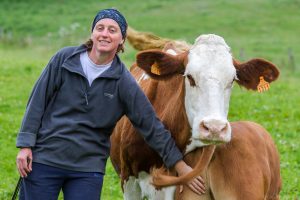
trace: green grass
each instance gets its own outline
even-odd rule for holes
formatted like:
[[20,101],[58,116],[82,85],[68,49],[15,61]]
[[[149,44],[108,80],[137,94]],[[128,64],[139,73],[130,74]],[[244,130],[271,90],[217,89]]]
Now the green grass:
[[[155,0],[149,1],[127,0],[82,1],[68,0],[39,1],[31,0],[1,0],[0,5],[0,146],[0,200],[10,199],[18,178],[15,163],[16,154],[15,141],[25,109],[27,100],[34,83],[52,55],[60,48],[66,45],[77,45],[89,38],[91,22],[96,12],[100,9],[110,7],[116,7],[123,12],[131,26],[139,30],[150,31],[164,37],[187,40],[192,43],[196,37],[203,33],[214,33],[223,36],[232,49],[233,56],[241,60],[247,60],[253,57],[263,57],[270,60],[278,66],[282,72],[279,80],[271,85],[271,90],[262,94],[255,93],[235,86],[231,99],[229,117],[230,121],[243,120],[250,120],[260,123],[271,133],[280,153],[281,159],[281,173],[283,181],[283,188],[281,194],[281,200],[300,198],[300,142],[298,134],[300,130],[300,96],[299,89],[300,61],[299,54],[300,50],[299,39],[300,29],[299,0],[255,0],[248,2],[240,0],[230,1],[221,0],[211,1],[185,0]],[[122,194],[119,181],[110,163],[107,167],[102,197],[109,200],[122,199]],[[127,45],[125,54],[120,55],[128,67],[134,60],[135,51]]]

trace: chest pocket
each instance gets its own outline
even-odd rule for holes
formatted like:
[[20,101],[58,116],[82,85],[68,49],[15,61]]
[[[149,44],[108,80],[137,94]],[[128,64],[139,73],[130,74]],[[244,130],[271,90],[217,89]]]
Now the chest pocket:
[[119,112],[122,107],[119,97],[118,92],[118,84],[117,80],[107,79],[108,80],[103,80],[103,84],[101,85],[101,89],[98,90],[99,93],[100,91],[99,100],[98,102],[102,105],[99,105],[99,109],[100,107],[102,111],[104,110],[110,112]]
[[111,100],[115,99],[117,95],[117,87],[116,87],[117,85],[115,80],[105,80],[103,86],[102,91],[103,95],[102,97],[104,101]]
[[123,107],[121,102],[119,98],[117,85],[116,81],[112,80],[108,80],[103,86],[100,97],[99,102],[96,109],[98,110],[97,114],[100,115],[99,118],[104,124],[109,125],[114,125],[119,119],[122,116],[123,112]]
[[108,93],[109,92],[104,92],[104,97],[105,97],[109,99],[113,99],[114,98],[114,94]]

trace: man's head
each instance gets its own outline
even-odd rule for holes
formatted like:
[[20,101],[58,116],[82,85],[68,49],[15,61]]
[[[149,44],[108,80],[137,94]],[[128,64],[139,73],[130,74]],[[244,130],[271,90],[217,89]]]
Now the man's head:
[[[122,14],[118,10],[114,9],[105,9],[99,11],[94,18],[92,25],[91,32],[91,37],[85,44],[88,49],[96,48],[100,51],[104,50],[104,51],[108,50],[108,51],[115,49],[117,47],[116,53],[120,52],[124,52],[124,45],[126,37],[127,25],[128,27],[126,20]],[[110,49],[105,48],[103,50],[103,45],[108,47]],[[107,45],[104,43],[107,42]]]
[[96,24],[99,20],[107,18],[112,19],[117,22],[121,30],[122,35],[123,39],[126,37],[127,26],[128,26],[125,18],[118,10],[114,9],[102,9],[104,10],[100,10],[95,17],[92,26],[92,30],[91,30],[93,33],[93,28],[94,30]]

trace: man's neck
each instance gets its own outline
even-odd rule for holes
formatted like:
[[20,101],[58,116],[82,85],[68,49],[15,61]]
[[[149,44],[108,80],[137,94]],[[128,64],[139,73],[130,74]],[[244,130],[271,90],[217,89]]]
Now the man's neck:
[[100,65],[104,65],[109,63],[114,59],[115,55],[116,54],[108,53],[102,53],[95,51],[93,51],[93,49],[87,53],[89,57],[95,64]]

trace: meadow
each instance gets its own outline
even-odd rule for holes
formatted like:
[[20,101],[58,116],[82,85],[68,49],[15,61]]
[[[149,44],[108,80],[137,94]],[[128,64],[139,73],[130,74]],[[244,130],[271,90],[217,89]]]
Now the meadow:
[[[271,85],[271,89],[264,93],[258,93],[246,90],[235,84],[231,99],[229,115],[229,121],[245,120],[254,121],[263,125],[271,134],[278,148],[281,159],[281,173],[283,185],[280,197],[284,200],[300,199],[300,123],[300,59],[299,55],[300,49],[300,14],[300,0],[255,0],[247,2],[240,0],[217,0],[213,1],[203,0],[153,0],[149,1],[129,0],[104,0],[100,1],[88,0],[83,1],[69,0],[47,0],[43,1],[27,0],[1,0],[0,5],[0,156],[0,200],[10,199],[18,179],[18,175],[15,164],[15,160],[18,150],[15,146],[15,142],[30,93],[34,84],[44,67],[55,52],[64,46],[72,46],[80,44],[89,38],[91,22],[99,9],[114,7],[119,9],[125,15],[130,26],[138,30],[152,32],[163,37],[185,40],[191,43],[201,34],[208,33],[214,33],[224,37],[231,48],[233,56],[241,61],[245,61],[255,57],[261,57],[271,61],[281,70],[281,77]],[[102,199],[107,200],[122,199],[122,193],[118,177],[109,162],[106,169]],[[125,53],[119,55],[128,67],[134,62],[136,51],[127,43]]]

